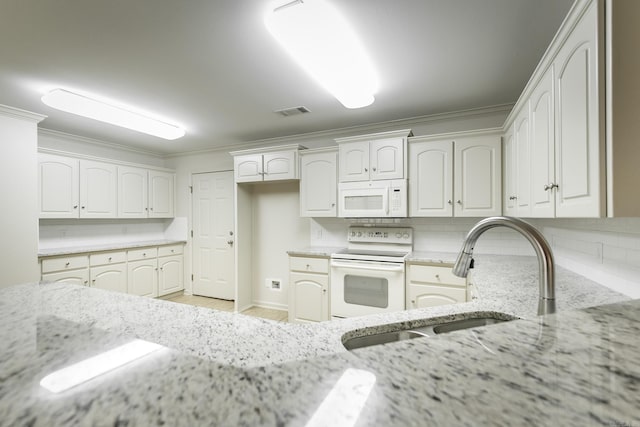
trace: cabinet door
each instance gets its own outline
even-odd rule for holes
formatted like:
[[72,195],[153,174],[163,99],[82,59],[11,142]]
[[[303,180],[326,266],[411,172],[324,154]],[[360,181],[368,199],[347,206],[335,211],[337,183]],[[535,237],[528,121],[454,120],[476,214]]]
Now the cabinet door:
[[555,181],[554,138],[553,93],[553,66],[545,74],[533,92],[530,99],[531,116],[531,124],[530,129],[531,143],[530,147],[531,153],[531,217],[555,217],[555,189],[552,185]]
[[480,217],[500,215],[502,211],[501,186],[501,144],[500,137],[496,135],[486,135],[462,138],[454,142],[454,216],[461,217]]
[[431,307],[442,305],[466,302],[466,288],[460,288],[410,283],[407,292],[407,306],[412,309]]
[[40,218],[79,218],[79,160],[65,157],[46,154],[39,154],[38,182],[39,186],[39,202]]
[[158,274],[157,261],[154,257],[154,259],[129,262],[127,266],[128,293],[140,296],[154,297],[158,296]]
[[89,281],[89,268],[80,269],[68,271],[63,271],[50,273],[46,273],[42,275],[42,281],[59,282],[63,282],[78,285],[88,285]]
[[531,167],[530,136],[529,103],[527,102],[517,116],[515,122],[515,134],[516,166],[515,172],[517,197],[516,202],[516,214],[521,217],[526,217],[530,216],[531,208],[530,196],[531,186]]
[[410,155],[409,164],[409,204],[411,217],[426,217],[430,216],[445,217],[451,217],[453,213],[452,199],[453,195],[453,186],[452,182],[453,176],[452,168],[453,162],[453,141],[435,141],[411,144],[409,148]]
[[158,267],[159,271],[158,278],[158,295],[160,296],[172,293],[184,289],[183,280],[183,259],[182,255],[177,255],[175,256],[171,256],[158,258]]
[[301,157],[300,196],[300,217],[336,217],[337,213],[337,152],[322,152],[320,153],[306,154]]
[[289,317],[289,322],[317,322],[329,319],[328,295],[328,276],[320,274],[290,273],[290,292]]
[[149,212],[148,216],[151,218],[169,218],[174,217],[174,210],[175,174],[158,171],[149,171],[148,179],[149,185],[149,199],[148,203],[149,207]]
[[605,201],[604,192],[604,139],[600,113],[603,101],[598,90],[604,71],[599,65],[598,51],[596,46],[597,18],[596,2],[594,2],[570,35],[558,53],[554,64],[556,75],[555,79],[556,167],[557,196],[556,201],[556,217],[598,217],[604,214]]
[[251,155],[242,155],[234,157],[234,168],[235,180],[237,183],[246,182],[254,182],[263,180],[263,162],[262,154],[253,154]]
[[118,166],[118,218],[146,218],[148,214],[148,170],[134,167]]
[[125,262],[116,264],[92,267],[90,269],[91,283],[91,287],[126,293],[127,291],[127,271]]
[[350,142],[339,145],[339,182],[360,181],[364,181],[369,180],[369,164],[370,160],[369,141],[362,141],[358,142]]
[[391,179],[400,179],[404,178],[404,160],[405,156],[404,149],[404,140],[401,138],[384,139],[371,141],[370,146],[370,164],[371,170],[370,175],[370,179],[374,180]]
[[503,164],[504,176],[503,180],[504,184],[504,214],[510,216],[517,216],[516,205],[517,196],[516,185],[516,154],[513,124],[506,130],[503,141],[504,159]]
[[264,181],[269,181],[293,179],[297,179],[297,170],[296,166],[297,154],[295,151],[286,151],[282,152],[268,153],[263,154],[263,163]]
[[115,218],[117,215],[117,167],[111,164],[84,160],[80,160],[80,218]]

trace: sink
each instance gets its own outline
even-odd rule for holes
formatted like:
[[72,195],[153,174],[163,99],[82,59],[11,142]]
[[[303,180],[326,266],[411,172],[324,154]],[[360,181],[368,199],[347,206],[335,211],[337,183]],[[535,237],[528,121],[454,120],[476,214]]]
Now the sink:
[[[412,323],[425,324],[424,326],[420,326],[406,327],[406,325],[398,324],[397,329],[378,333],[366,334],[367,330],[359,331],[354,331],[343,336],[343,346],[348,350],[352,350],[360,348],[411,339],[428,337],[465,329],[481,327],[518,319],[512,316],[501,313],[493,313],[491,314],[481,314],[459,319],[452,320],[430,319],[424,319]],[[383,325],[384,329],[393,328],[394,325]]]

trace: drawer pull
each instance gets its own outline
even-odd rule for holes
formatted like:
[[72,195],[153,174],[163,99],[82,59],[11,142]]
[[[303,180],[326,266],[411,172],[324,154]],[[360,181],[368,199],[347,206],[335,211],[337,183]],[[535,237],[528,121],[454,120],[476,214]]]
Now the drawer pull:
[[69,267],[70,263],[71,262],[66,262],[65,265],[65,267]]

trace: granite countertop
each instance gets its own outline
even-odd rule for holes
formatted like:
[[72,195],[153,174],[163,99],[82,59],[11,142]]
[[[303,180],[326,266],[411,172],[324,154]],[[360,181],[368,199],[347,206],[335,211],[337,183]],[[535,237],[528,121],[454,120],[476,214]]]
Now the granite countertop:
[[[469,303],[312,324],[289,324],[66,284],[27,284],[0,289],[0,425],[305,425],[316,412],[325,425],[338,425],[342,415],[357,425],[640,425],[640,372],[638,335],[640,327],[640,300],[634,301],[559,267],[557,277],[558,314],[537,318],[537,262],[531,257],[478,256],[471,280],[481,297]],[[485,327],[347,352],[341,345],[341,336],[355,331],[383,330],[388,323],[416,324],[433,317],[455,318],[475,312],[499,312],[523,319]],[[53,371],[116,346],[137,337],[160,344],[166,348],[66,392],[54,395],[38,385],[41,378]],[[361,413],[350,413],[360,400],[364,402]]]
[[154,246],[162,246],[176,244],[184,244],[187,242],[183,240],[166,240],[155,240],[115,243],[90,245],[74,246],[54,248],[40,248],[38,251],[38,258],[53,256],[80,254],[92,252],[115,250],[127,249]]
[[309,256],[326,257],[330,257],[334,253],[342,251],[346,249],[344,247],[318,246],[312,246],[308,247],[287,251],[287,254],[291,256]]

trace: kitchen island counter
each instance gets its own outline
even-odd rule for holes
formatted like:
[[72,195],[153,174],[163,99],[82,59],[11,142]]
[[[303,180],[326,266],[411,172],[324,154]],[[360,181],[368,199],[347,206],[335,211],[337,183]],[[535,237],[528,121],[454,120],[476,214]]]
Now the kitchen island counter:
[[[164,423],[170,425],[305,425],[327,397],[337,393],[344,407],[331,404],[332,410],[318,416],[336,426],[341,416],[358,420],[357,425],[636,425],[640,424],[639,355],[640,301],[632,301],[571,272],[559,268],[557,288],[559,314],[537,318],[537,263],[529,257],[478,256],[472,282],[478,287],[480,298],[469,303],[308,325],[294,325],[66,284],[29,284],[0,289],[0,348],[0,425],[147,425]],[[425,317],[462,317],[477,311],[506,313],[524,319],[479,329],[346,352],[340,343],[343,333],[387,324],[413,322]],[[42,376],[136,338],[154,342],[166,347],[149,356],[63,393],[52,394],[38,385]],[[365,402],[361,413],[351,413],[359,399]],[[619,301],[615,304],[580,310],[575,309]]]

